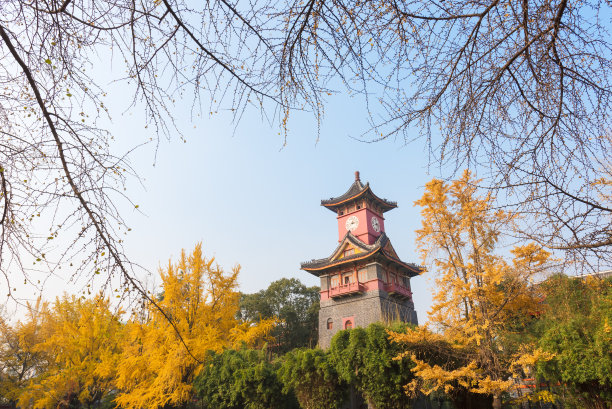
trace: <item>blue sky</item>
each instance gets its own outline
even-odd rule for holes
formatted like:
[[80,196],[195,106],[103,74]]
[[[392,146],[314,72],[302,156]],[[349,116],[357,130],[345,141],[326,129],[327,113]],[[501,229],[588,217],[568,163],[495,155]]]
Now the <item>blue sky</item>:
[[[249,111],[235,129],[230,117],[220,114],[194,120],[180,116],[190,108],[188,101],[178,103],[175,107],[186,142],[176,138],[161,141],[156,156],[153,144],[138,149],[131,157],[131,163],[143,179],[142,185],[132,182],[127,193],[139,206],[138,211],[127,206],[124,214],[132,230],[126,242],[126,248],[131,259],[154,272],[172,258],[176,258],[182,248],[191,249],[200,240],[207,254],[215,257],[219,264],[228,269],[238,263],[242,266],[240,281],[241,291],[249,293],[264,289],[273,281],[285,277],[299,279],[307,285],[318,285],[318,279],[299,269],[300,262],[329,255],[337,245],[337,222],[334,214],[320,205],[320,200],[344,193],[354,180],[354,171],[360,170],[362,182],[369,181],[374,192],[378,195],[398,202],[398,208],[386,213],[386,231],[399,255],[407,262],[419,262],[413,234],[420,224],[419,210],[412,203],[422,195],[424,184],[434,176],[427,173],[427,155],[421,143],[405,145],[402,140],[387,140],[376,143],[366,143],[355,140],[368,126],[366,113],[359,101],[337,94],[329,104],[317,139],[317,124],[310,113],[297,113],[290,119],[286,145],[278,129],[262,121],[257,110]],[[113,131],[122,146],[134,145],[150,136],[138,111],[113,117]],[[422,323],[431,302],[426,276],[412,279],[415,305]],[[119,102],[122,96],[115,94],[112,98]]]
[[[402,139],[390,139],[374,143],[361,142],[357,139],[369,126],[364,102],[340,93],[329,98],[318,135],[316,119],[310,113],[296,112],[290,118],[286,140],[278,128],[263,120],[258,109],[248,110],[236,127],[229,113],[191,117],[191,100],[177,100],[172,109],[184,139],[177,135],[138,147],[127,158],[142,181],[128,180],[127,195],[138,208],[126,201],[115,202],[131,230],[124,243],[128,259],[149,271],[151,277],[141,276],[149,285],[161,283],[156,272],[171,259],[176,260],[182,249],[190,250],[201,241],[205,252],[227,270],[237,264],[241,265],[240,290],[247,293],[257,292],[282,277],[297,278],[307,285],[319,285],[318,279],[299,269],[301,262],[330,255],[337,245],[337,222],[334,214],[320,205],[320,200],[344,193],[354,181],[354,171],[360,171],[362,182],[369,182],[376,195],[398,202],[398,208],[386,213],[385,229],[398,254],[404,261],[418,263],[414,232],[420,225],[419,210],[412,205],[422,195],[424,184],[437,174],[428,173],[426,149],[421,141],[406,145]],[[151,127],[147,127],[142,106],[129,106],[134,90],[122,83],[111,83],[112,70],[100,73],[99,83],[104,86],[108,75],[107,96],[104,101],[112,116],[112,123],[102,120],[97,125],[110,130],[114,137],[112,151],[122,153],[155,137]],[[44,280],[43,297],[50,301],[64,292],[79,293],[88,282],[69,282],[70,276],[53,275],[48,277],[41,273]],[[432,299],[428,281],[430,273],[412,280],[414,300],[420,322],[424,322]],[[32,286],[14,282],[16,296],[23,302],[37,298]]]

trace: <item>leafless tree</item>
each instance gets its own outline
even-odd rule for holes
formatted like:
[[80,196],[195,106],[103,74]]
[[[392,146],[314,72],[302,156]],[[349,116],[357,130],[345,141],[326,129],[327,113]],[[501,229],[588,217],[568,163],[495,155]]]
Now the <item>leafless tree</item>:
[[122,248],[124,235],[129,229],[121,215],[119,202],[130,203],[125,193],[126,179],[137,176],[123,156],[113,154],[111,134],[98,125],[108,118],[108,109],[104,103],[105,90],[97,81],[100,65],[120,62],[127,75],[113,78],[134,88],[133,106],[145,107],[148,124],[159,138],[177,129],[173,121],[172,101],[189,93],[198,107],[201,94],[218,104],[227,101],[238,114],[247,106],[278,101],[278,93],[272,94],[274,84],[263,75],[262,68],[273,63],[270,47],[258,29],[247,21],[268,6],[252,6],[240,13],[227,1],[204,3],[196,10],[171,0],[153,1],[24,0],[0,3],[0,134],[0,270],[11,292],[11,280],[24,279],[37,286],[34,273],[37,269],[78,279],[100,277],[107,283],[118,275],[125,288],[144,290],[135,278],[134,267]]
[[283,128],[292,109],[308,109],[319,119],[327,95],[343,88],[362,95],[372,114],[372,128],[362,136],[369,142],[402,134],[407,142],[420,137],[428,143],[431,163],[450,170],[476,166],[481,176],[487,171],[491,188],[501,189],[498,195],[526,215],[525,235],[552,247],[565,249],[574,258],[609,263],[612,253],[610,95],[610,4],[606,0],[574,2],[565,0],[513,1],[430,1],[266,0],[260,1],[214,0],[193,4],[179,0],[132,1],[126,0],[18,0],[0,3],[0,269],[8,284],[17,270],[28,279],[35,268],[82,277],[121,277],[126,288],[141,288],[121,242],[128,228],[117,205],[124,196],[126,178],[137,176],[122,157],[113,154],[112,137],[103,127],[108,109],[104,103],[105,88],[96,80],[96,64],[108,59],[124,64],[126,75],[115,79],[134,88],[133,106],[144,107],[150,126],[160,138],[174,132],[172,100],[193,97],[194,107],[222,105],[234,110],[237,121],[247,107],[262,108]]
[[[367,142],[400,135],[408,142],[420,137],[428,143],[431,164],[439,165],[448,176],[463,167],[475,168],[497,192],[501,205],[510,206],[524,215],[522,237],[536,240],[549,247],[564,250],[568,260],[584,262],[594,270],[612,263],[612,213],[611,56],[611,2],[604,0],[571,2],[566,0],[404,1],[375,1],[312,0],[290,4],[285,12],[288,21],[283,52],[281,75],[286,82],[325,91],[318,85],[340,77],[348,90],[362,94],[371,108],[372,128],[362,136]],[[385,107],[385,115],[378,116],[378,103]]]

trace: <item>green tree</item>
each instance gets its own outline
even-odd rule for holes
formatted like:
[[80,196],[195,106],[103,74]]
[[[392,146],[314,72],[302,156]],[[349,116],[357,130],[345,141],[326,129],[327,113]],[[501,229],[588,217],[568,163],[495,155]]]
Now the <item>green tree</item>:
[[365,328],[358,328],[340,331],[332,338],[330,350],[330,357],[341,379],[352,386],[376,409],[397,409],[410,406],[413,400],[405,392],[404,386],[412,381],[414,377],[411,371],[414,365],[408,358],[402,359],[395,359],[403,350],[401,346],[390,341],[387,330],[391,330],[397,333],[406,332],[407,324],[394,324],[388,327],[376,322]]
[[260,320],[276,317],[281,320],[272,333],[276,341],[275,351],[282,353],[301,347],[311,347],[316,345],[318,337],[318,326],[319,296],[320,287],[307,287],[295,278],[291,279],[283,278],[272,283],[265,289],[253,294],[241,294],[239,317],[244,320],[256,322]]
[[291,393],[283,394],[283,387],[277,376],[278,364],[269,361],[263,350],[241,349],[237,350],[228,349],[220,353],[210,352],[203,370],[196,378],[194,382],[194,389],[196,393],[207,407],[219,409],[284,409],[297,408],[297,403]]
[[295,349],[284,356],[282,365],[279,371],[279,376],[284,386],[283,390],[286,394],[293,390],[302,408],[307,409],[339,409],[347,397],[348,387],[340,378],[333,365],[330,361],[329,353],[317,348],[312,349]]
[[579,407],[598,409],[612,408],[612,279],[601,280],[596,278],[579,279],[557,274],[541,284],[545,290],[545,313],[536,321],[538,344],[542,349],[554,354],[554,359],[537,364],[537,374],[552,384],[559,383],[578,399]]

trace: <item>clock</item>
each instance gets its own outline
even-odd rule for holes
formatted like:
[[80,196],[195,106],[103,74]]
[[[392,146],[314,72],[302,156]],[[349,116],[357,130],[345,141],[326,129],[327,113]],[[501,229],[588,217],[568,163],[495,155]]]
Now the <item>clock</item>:
[[372,227],[377,233],[380,232],[381,228],[380,223],[377,217],[373,216],[371,219],[371,223]]
[[355,215],[351,216],[347,219],[345,224],[346,230],[353,232],[358,226],[359,224],[359,220]]

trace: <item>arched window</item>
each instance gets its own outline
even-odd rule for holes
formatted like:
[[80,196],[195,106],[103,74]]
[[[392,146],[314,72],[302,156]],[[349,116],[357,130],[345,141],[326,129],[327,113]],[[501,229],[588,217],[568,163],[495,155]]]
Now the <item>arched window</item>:
[[333,328],[333,321],[330,317],[327,321],[327,329],[330,330]]
[[353,324],[351,320],[347,320],[345,323],[345,328],[343,329],[351,329],[353,328]]

